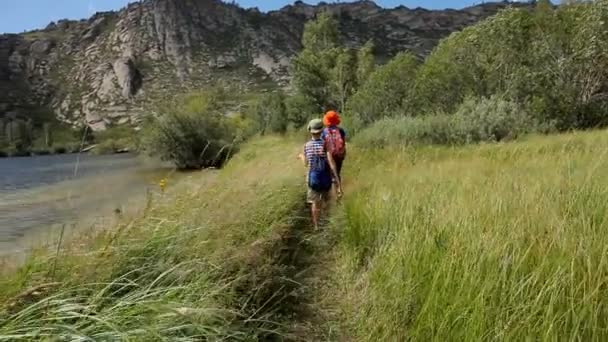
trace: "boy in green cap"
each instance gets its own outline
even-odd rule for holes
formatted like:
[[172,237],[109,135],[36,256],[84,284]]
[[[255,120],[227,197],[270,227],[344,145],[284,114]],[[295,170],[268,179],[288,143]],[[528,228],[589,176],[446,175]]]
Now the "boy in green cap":
[[324,203],[328,200],[330,192],[332,188],[332,180],[337,179],[336,188],[340,197],[342,194],[342,187],[338,176],[335,162],[332,156],[331,152],[327,151],[324,141],[321,137],[324,125],[321,119],[315,119],[310,121],[308,128],[311,135],[311,140],[304,145],[304,153],[300,156],[308,170],[307,178],[308,188],[307,200],[311,205],[312,222],[316,230],[318,227],[320,212]]

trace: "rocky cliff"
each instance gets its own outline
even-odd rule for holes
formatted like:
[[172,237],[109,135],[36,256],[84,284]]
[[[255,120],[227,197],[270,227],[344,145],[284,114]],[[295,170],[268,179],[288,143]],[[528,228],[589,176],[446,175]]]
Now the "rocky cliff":
[[204,86],[220,78],[243,88],[259,87],[270,84],[286,84],[289,60],[300,48],[300,40],[305,22],[321,11],[328,11],[338,18],[346,43],[355,47],[373,38],[379,55],[388,57],[404,49],[423,57],[444,37],[493,14],[511,4],[506,2],[485,4],[460,10],[433,11],[403,7],[384,9],[370,1],[312,6],[299,2],[277,11],[262,13],[255,9],[245,9],[217,0],[142,0],[116,12],[98,13],[88,20],[51,22],[45,29],[17,35],[0,35],[0,116],[26,116],[42,112],[52,113],[60,120],[75,126],[89,125],[95,130],[102,130],[113,124],[137,124],[147,105],[187,90]]

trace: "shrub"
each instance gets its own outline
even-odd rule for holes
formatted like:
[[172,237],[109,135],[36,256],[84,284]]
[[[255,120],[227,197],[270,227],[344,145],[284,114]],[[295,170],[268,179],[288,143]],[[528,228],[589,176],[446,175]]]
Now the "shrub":
[[230,96],[229,90],[220,85],[212,88],[178,97],[162,105],[159,109],[160,114],[148,117],[141,139],[139,149],[149,154],[174,163],[179,169],[196,169],[208,167],[220,167],[234,150],[237,142],[241,142],[250,131],[237,111],[239,97]]
[[158,156],[162,159],[172,161],[179,169],[194,169],[220,166],[226,160],[233,148],[234,134],[234,129],[228,125],[227,119],[219,115],[211,113],[183,113],[176,112],[166,114],[152,120],[145,131],[142,145],[149,154]]
[[432,115],[421,117],[409,117],[387,118],[378,121],[366,129],[357,134],[356,140],[359,145],[373,147],[382,147],[400,145],[441,144],[446,144],[457,139],[451,137],[453,130],[452,125],[453,121],[451,117],[443,115]]
[[519,105],[514,102],[505,100],[496,96],[491,98],[478,100],[471,98],[465,100],[455,113],[452,118],[454,129],[458,131],[465,137],[467,142],[492,141],[497,141],[514,139],[523,134],[535,129],[536,125],[534,121]]
[[493,142],[517,138],[520,135],[537,130],[537,124],[516,103],[497,97],[486,99],[476,100],[471,98],[466,100],[453,115],[439,114],[415,117],[387,118],[377,122],[357,135],[358,143],[366,146],[381,147],[393,145],[412,145],[429,144],[452,145],[480,142]]

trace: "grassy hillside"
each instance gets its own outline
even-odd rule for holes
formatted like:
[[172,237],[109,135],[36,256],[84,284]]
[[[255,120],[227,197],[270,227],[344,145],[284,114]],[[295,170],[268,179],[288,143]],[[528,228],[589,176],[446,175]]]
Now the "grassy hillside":
[[602,131],[546,137],[530,137],[515,143],[457,147],[422,147],[367,149],[352,145],[345,171],[345,199],[333,212],[330,227],[318,234],[309,229],[304,202],[303,169],[295,157],[300,147],[300,140],[270,137],[250,142],[222,171],[197,173],[162,196],[157,195],[148,211],[138,219],[102,233],[99,237],[78,239],[55,255],[36,255],[20,270],[3,276],[0,285],[0,340],[36,340],[47,338],[110,340],[306,340],[392,341],[413,340],[606,340],[608,264],[607,260],[608,196],[608,136]]

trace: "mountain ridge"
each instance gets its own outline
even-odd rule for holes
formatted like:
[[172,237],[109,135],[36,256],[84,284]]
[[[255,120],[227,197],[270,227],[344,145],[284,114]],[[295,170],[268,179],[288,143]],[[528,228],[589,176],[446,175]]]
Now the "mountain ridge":
[[305,22],[322,12],[329,12],[338,19],[344,42],[351,47],[359,46],[370,40],[374,41],[378,58],[388,58],[400,51],[408,50],[422,58],[428,54],[441,38],[490,16],[509,6],[526,6],[518,3],[503,2],[482,4],[458,10],[430,10],[400,6],[390,9],[381,7],[372,1],[310,5],[300,2],[272,11],[262,12],[254,8],[244,8],[217,0],[145,0],[130,4],[120,10],[97,13],[88,19],[58,21],[42,29],[19,34],[0,35],[0,118],[30,117],[37,111],[76,127],[87,125],[96,131],[120,124],[138,125],[152,102],[159,102],[183,92],[207,86],[221,79],[240,89],[266,88],[288,84],[288,68],[291,59],[301,48],[300,41]]

